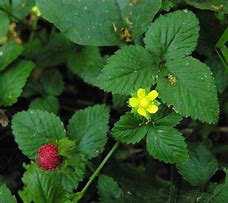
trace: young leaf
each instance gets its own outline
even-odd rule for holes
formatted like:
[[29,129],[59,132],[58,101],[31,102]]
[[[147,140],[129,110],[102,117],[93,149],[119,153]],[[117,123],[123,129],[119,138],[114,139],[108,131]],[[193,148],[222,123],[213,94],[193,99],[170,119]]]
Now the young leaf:
[[67,201],[67,194],[64,190],[61,183],[62,179],[61,175],[57,171],[47,172],[40,169],[38,167],[36,164],[31,164],[26,167],[26,171],[22,178],[24,185],[25,185],[23,189],[20,193],[20,197],[22,198],[23,202],[30,202],[39,203],[50,202],[61,203],[65,202],[66,199]]
[[11,63],[22,53],[23,49],[23,47],[14,42],[10,42],[0,47],[0,71],[4,70],[7,66]]
[[146,49],[150,51],[155,55],[167,61],[174,59],[180,58],[191,54],[194,49],[196,48],[198,36],[199,28],[199,23],[197,18],[192,12],[187,10],[179,11],[170,13],[160,17],[152,24],[147,32],[144,40],[146,45]]
[[168,126],[160,126],[156,127],[152,127],[148,130],[147,139],[147,149],[150,155],[154,157],[167,163],[176,163],[184,161],[188,158],[188,153],[187,146],[185,142],[183,137],[180,132],[173,128]]
[[213,155],[206,147],[202,145],[197,145],[199,146],[193,146],[190,151],[190,155],[189,159],[184,162],[179,163],[178,162],[177,167],[180,173],[191,185],[196,186],[202,185],[209,181],[210,177],[214,174],[218,167],[218,163]]
[[32,110],[25,112],[20,112],[14,115],[12,122],[12,128],[15,139],[23,153],[30,158],[34,159],[37,151],[40,146],[44,144],[56,142],[58,140],[65,137],[65,130],[63,124],[59,118],[55,115],[51,113],[45,112],[38,110]]
[[152,84],[154,84],[158,72],[156,62],[154,58],[144,48],[140,46],[126,46],[116,52],[116,54],[110,57],[107,64],[104,68],[99,78],[100,82],[99,86],[107,91],[111,91],[112,93],[129,95],[134,92],[141,87],[150,88]]
[[9,189],[8,189],[6,185],[2,184],[4,185],[0,185],[0,202],[3,203],[15,203],[17,202],[15,198],[11,193]]
[[123,198],[122,200],[123,192],[116,181],[112,178],[108,176],[104,175],[100,175],[98,181],[98,191],[100,198],[99,198],[101,203],[114,203],[118,202],[119,203],[123,203]]
[[96,85],[98,81],[98,76],[101,71],[101,70],[103,67],[104,60],[102,58],[98,47],[94,47],[86,46],[88,47],[84,47],[79,53],[75,53],[69,56],[68,61],[68,66],[71,70],[73,73],[77,74],[86,82],[93,85]]
[[100,153],[101,153],[107,140],[107,136],[109,116],[109,111],[107,107],[103,105],[94,105],[96,106],[89,107],[83,110],[81,110],[75,113],[71,119],[70,119],[68,127],[68,134],[71,138],[72,139],[76,141],[80,152],[87,156],[88,159],[95,157]]
[[190,116],[194,119],[198,119],[205,122],[213,123],[217,121],[219,109],[218,104],[217,92],[211,72],[207,66],[199,61],[190,57],[187,58],[173,61],[166,64],[169,72],[168,74],[162,75],[159,77],[157,89],[162,100],[169,105],[173,105],[176,111],[177,112],[184,116]]
[[30,106],[29,107],[30,110],[37,110],[46,111],[50,113],[58,114],[59,108],[59,102],[57,98],[52,96],[47,96],[49,97],[37,98],[31,102]]
[[21,62],[7,70],[0,75],[0,93],[1,91],[0,98],[0,105],[7,106],[11,105],[15,103],[16,103],[17,99],[21,94],[22,93],[22,89],[24,86],[30,74],[34,67],[33,63],[29,61],[21,61]]
[[128,114],[123,115],[118,122],[117,121],[112,129],[112,134],[115,139],[123,143],[130,144],[130,143],[133,144],[137,143],[143,139],[146,135],[148,130],[148,127],[140,124],[144,123],[143,122],[143,120],[131,113],[126,113]]

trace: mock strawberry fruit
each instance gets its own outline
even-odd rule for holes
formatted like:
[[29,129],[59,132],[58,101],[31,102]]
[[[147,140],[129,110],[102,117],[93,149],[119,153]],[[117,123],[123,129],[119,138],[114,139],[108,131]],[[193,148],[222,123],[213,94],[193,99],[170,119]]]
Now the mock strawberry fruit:
[[61,162],[61,158],[58,151],[58,147],[56,145],[52,144],[44,144],[46,145],[42,145],[38,150],[37,157],[37,163],[39,166],[41,168],[45,170],[53,170],[57,168],[60,164]]

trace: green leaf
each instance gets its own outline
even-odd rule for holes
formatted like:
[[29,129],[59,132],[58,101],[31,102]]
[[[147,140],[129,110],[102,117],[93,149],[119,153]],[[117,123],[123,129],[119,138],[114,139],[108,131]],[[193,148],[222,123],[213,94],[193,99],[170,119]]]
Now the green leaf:
[[183,137],[180,132],[173,128],[168,126],[156,126],[158,127],[153,127],[148,130],[147,139],[147,149],[150,155],[154,156],[153,157],[163,161],[167,163],[176,163],[184,161],[188,158],[188,153],[187,146],[185,142]]
[[33,63],[29,61],[21,61],[21,62],[15,65],[1,74],[0,77],[0,93],[1,91],[0,98],[0,105],[7,106],[9,106],[17,102],[17,98],[21,95],[23,87],[25,86],[27,79],[32,71],[34,67]]
[[176,112],[177,112],[184,116],[190,116],[194,119],[198,119],[204,122],[213,123],[217,121],[219,111],[217,93],[212,74],[208,67],[204,64],[197,60],[193,58],[189,57],[184,59],[172,61],[166,64],[169,73],[161,74],[158,81],[157,89],[162,100],[169,105],[173,105]]
[[119,202],[117,203],[123,202],[122,195],[123,197],[123,192],[116,181],[111,177],[104,175],[100,175],[98,181],[98,188],[99,198],[101,203],[114,203]]
[[156,61],[152,57],[149,52],[146,51],[143,47],[139,46],[126,46],[116,52],[116,54],[110,57],[107,64],[104,68],[99,78],[100,82],[99,86],[103,89],[107,91],[111,91],[113,93],[120,94],[124,94],[128,95],[134,92],[141,87],[145,88],[149,88],[155,83],[155,79],[158,71]]
[[121,27],[121,17],[119,11],[118,5],[115,0],[103,1],[100,2],[88,0],[79,1],[79,0],[70,1],[54,0],[36,0],[37,4],[43,16],[49,21],[53,23],[71,40],[76,43],[83,45],[92,45],[96,46],[111,45],[120,44],[120,39],[118,35],[114,30],[113,25],[114,24]]
[[143,124],[143,120],[131,113],[127,113],[121,117],[119,121],[115,123],[114,127],[112,129],[112,134],[115,139],[123,143],[130,144],[130,143],[133,144],[137,143],[143,139],[146,135],[148,130],[148,127],[144,125],[141,124]]
[[63,124],[59,118],[55,115],[51,113],[45,112],[38,110],[31,110],[26,112],[20,112],[14,115],[12,122],[12,128],[15,139],[23,153],[30,158],[33,159],[35,158],[37,150],[41,145],[48,143],[54,143],[58,140],[65,137],[65,130]]
[[158,18],[150,27],[147,33],[144,40],[146,45],[146,48],[154,54],[167,61],[186,56],[190,55],[195,48],[196,48],[198,36],[199,28],[199,23],[197,18],[192,12],[187,10],[178,11],[167,14]]
[[64,84],[63,79],[61,73],[57,70],[50,70],[46,71],[41,79],[41,83],[45,93],[48,95],[53,96],[58,96],[62,93],[64,88]]
[[52,96],[47,96],[49,97],[37,98],[31,102],[30,106],[29,107],[30,110],[37,110],[46,111],[50,113],[58,114],[59,108],[59,102],[57,98]]
[[95,85],[98,83],[98,75],[100,74],[101,70],[103,67],[104,60],[102,58],[98,47],[92,47],[88,46],[86,47],[85,47],[78,53],[70,55],[68,59],[68,66],[71,70],[74,73],[78,75],[86,82],[90,84]]
[[[10,21],[8,17],[4,12],[0,11],[0,45],[5,43],[7,40],[7,35],[9,27],[9,25]],[[0,71],[1,69],[1,64],[0,66]]]
[[0,185],[0,202],[3,203],[15,203],[17,202],[15,198],[11,193],[9,189],[8,189],[6,185]]
[[184,162],[180,163],[177,164],[177,166],[178,170],[185,180],[186,179],[191,185],[195,186],[204,185],[208,181],[218,168],[218,164],[215,158],[211,152],[204,146],[202,145],[195,146],[190,145],[192,146],[190,151],[189,154],[190,155],[189,159]]
[[69,122],[68,129],[68,135],[69,135],[71,139],[75,140],[78,146],[79,151],[85,155],[90,159],[91,158],[95,157],[100,153],[102,152],[105,144],[107,140],[107,136],[109,116],[109,111],[107,107],[103,105],[94,105],[96,106],[89,107],[83,110],[77,111],[72,117]]
[[23,49],[23,47],[14,42],[10,42],[0,47],[0,71],[4,70],[7,66],[11,63],[22,53]]
[[51,0],[37,0],[38,6],[44,18],[53,23],[70,39],[74,42],[81,45],[104,46],[121,44],[121,28],[127,27],[134,37],[143,33],[147,28],[148,24],[159,10],[161,4],[161,0],[146,0],[142,1],[116,0],[100,1],[98,4],[97,1],[85,0],[82,1],[78,0],[73,1]]
[[23,202],[46,203],[62,203],[66,201],[67,199],[67,194],[64,190],[61,184],[61,179],[63,178],[59,175],[58,171],[53,171],[49,172],[39,169],[37,165],[35,164],[31,164],[26,167],[26,171],[22,179],[25,186],[24,185],[23,191],[20,192],[20,197],[22,198]]

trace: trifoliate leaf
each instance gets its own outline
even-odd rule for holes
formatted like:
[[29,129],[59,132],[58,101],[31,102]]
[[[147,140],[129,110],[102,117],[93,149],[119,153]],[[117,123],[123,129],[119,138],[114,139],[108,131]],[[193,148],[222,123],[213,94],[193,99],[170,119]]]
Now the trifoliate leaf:
[[23,153],[30,158],[34,159],[37,151],[40,146],[44,144],[50,143],[54,143],[58,140],[65,137],[65,132],[63,124],[59,118],[55,115],[51,113],[45,112],[38,110],[31,110],[26,112],[20,112],[14,115],[12,122],[12,128],[15,139]]
[[163,161],[167,163],[176,163],[184,161],[188,158],[188,153],[187,146],[185,142],[183,137],[180,132],[173,128],[168,126],[160,126],[156,127],[152,127],[148,130],[147,139],[147,149],[150,155],[154,156],[153,157]]
[[101,46],[115,45],[120,44],[124,41],[132,41],[133,37],[140,35],[146,30],[148,24],[159,10],[162,2],[158,0],[131,1],[127,0],[105,0],[97,2],[98,1],[84,0],[65,1],[59,0],[36,0],[37,4],[41,12],[42,16],[50,22],[54,23],[69,39],[78,44],[84,45]]
[[63,79],[61,73],[57,70],[50,70],[46,71],[41,79],[41,83],[43,87],[44,91],[47,95],[53,96],[57,96],[61,94],[62,93],[64,88],[64,84]]
[[128,114],[123,115],[118,122],[116,122],[112,130],[112,134],[115,139],[123,143],[132,144],[138,143],[140,141],[146,136],[148,129],[148,127],[144,125],[142,125],[144,121],[138,117],[131,113],[126,113]]
[[6,185],[0,185],[0,203],[15,203],[17,202],[15,198],[11,193],[9,189],[8,189]]
[[75,140],[78,146],[79,151],[85,155],[90,159],[91,158],[95,157],[100,153],[102,152],[105,144],[107,140],[107,136],[109,116],[109,111],[107,107],[103,105],[96,105],[79,111],[75,113],[71,119],[70,119],[68,127],[68,135],[69,135],[71,139]]
[[100,203],[114,203],[118,202],[119,203],[123,203],[123,198],[122,200],[123,192],[116,181],[111,177],[104,175],[100,175],[98,181],[98,191],[99,195]]
[[23,49],[23,47],[14,42],[10,42],[0,47],[0,71],[4,70],[7,66],[11,63],[22,53]]
[[0,105],[7,106],[11,105],[15,103],[16,103],[17,99],[21,94],[23,88],[26,83],[27,79],[29,76],[34,67],[33,63],[29,61],[21,61],[21,62],[17,64],[5,71],[0,75]]
[[101,71],[101,70],[103,67],[104,60],[102,58],[98,47],[91,47],[87,46],[89,47],[85,47],[78,53],[73,54],[69,56],[68,61],[68,66],[71,70],[74,73],[78,75],[86,82],[90,84],[95,85],[97,84],[98,76]]
[[26,167],[26,171],[24,175],[23,176],[22,180],[24,184],[25,185],[23,189],[20,193],[20,197],[22,198],[23,202],[45,203],[50,202],[61,203],[65,202],[66,199],[67,201],[67,194],[64,190],[61,183],[62,179],[62,178],[58,171],[50,171],[52,172],[42,170],[35,164],[31,164]]
[[195,186],[204,185],[216,171],[218,166],[217,162],[214,156],[213,155],[205,146],[201,145],[196,146],[194,145],[191,149],[189,153],[190,156],[189,159],[183,162],[177,164],[177,167],[180,173],[183,177],[185,179],[192,185]]
[[182,135],[175,129],[169,126],[171,125],[175,126],[179,121],[180,117],[174,114],[174,113],[162,118],[149,121],[146,121],[141,118],[136,116],[132,113],[128,113],[123,115],[118,122],[116,122],[112,130],[112,134],[115,139],[123,143],[129,144],[133,144],[137,143],[142,140],[147,135],[147,149],[150,155],[162,161],[169,163],[175,163],[186,160],[188,157],[188,152],[186,144]]
[[199,23],[197,18],[192,12],[187,10],[178,11],[167,14],[158,18],[150,27],[146,34],[145,40],[146,48],[154,54],[167,61],[174,59],[183,57],[191,54],[194,49],[196,48],[198,36],[199,27]]
[[30,106],[29,107],[30,110],[37,110],[46,111],[52,113],[57,114],[59,109],[59,102],[57,98],[52,96],[47,96],[49,97],[37,98],[31,102]]
[[184,116],[189,116],[194,119],[198,119],[205,122],[212,123],[217,121],[219,109],[218,104],[217,92],[212,74],[208,67],[204,64],[197,60],[190,57],[181,60],[177,60],[167,63],[167,68],[170,73],[161,74],[159,78],[158,83],[157,89],[162,100],[169,105],[173,105],[176,112],[177,112]]
[[149,88],[155,83],[155,79],[158,71],[155,59],[143,47],[139,46],[126,46],[116,52],[116,54],[110,57],[107,64],[104,68],[99,78],[100,82],[99,86],[103,89],[107,91],[111,91],[112,93],[129,95],[132,93],[137,91],[141,87],[145,88]]
[[[9,27],[10,20],[9,19],[7,15],[8,14],[3,13],[5,12],[0,11],[0,45],[5,43],[7,40],[7,35]],[[0,66],[0,71],[1,69],[1,64]]]

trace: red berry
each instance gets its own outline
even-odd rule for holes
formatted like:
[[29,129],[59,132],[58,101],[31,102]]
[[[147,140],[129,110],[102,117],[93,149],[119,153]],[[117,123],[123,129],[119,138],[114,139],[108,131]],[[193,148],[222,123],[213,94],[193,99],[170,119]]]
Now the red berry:
[[61,157],[59,155],[57,146],[53,144],[44,144],[46,145],[42,145],[38,150],[37,159],[37,163],[39,166],[41,168],[45,170],[53,170],[57,168],[60,165],[61,161]]

